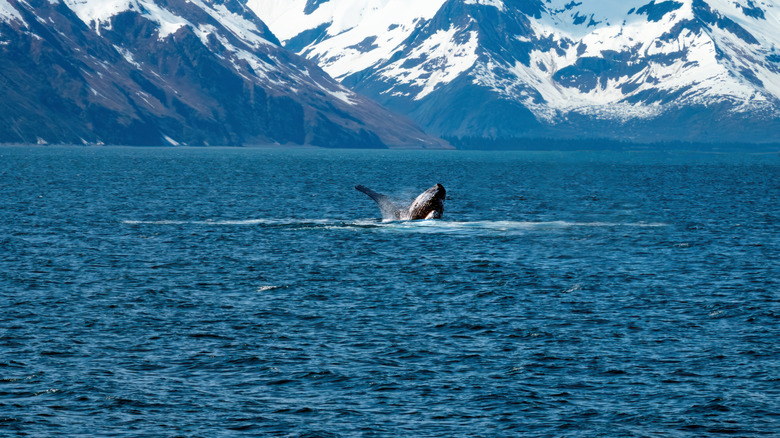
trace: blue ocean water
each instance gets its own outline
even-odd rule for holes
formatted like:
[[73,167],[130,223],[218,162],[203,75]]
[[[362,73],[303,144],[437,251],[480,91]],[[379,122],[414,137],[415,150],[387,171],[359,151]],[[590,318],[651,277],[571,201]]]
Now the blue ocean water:
[[[53,436],[647,436],[776,436],[780,431],[780,159],[775,155],[657,153],[356,151],[193,148],[4,148],[0,155],[0,435]],[[352,187],[360,183],[407,201],[438,181],[448,189],[443,221],[382,222],[376,204]]]

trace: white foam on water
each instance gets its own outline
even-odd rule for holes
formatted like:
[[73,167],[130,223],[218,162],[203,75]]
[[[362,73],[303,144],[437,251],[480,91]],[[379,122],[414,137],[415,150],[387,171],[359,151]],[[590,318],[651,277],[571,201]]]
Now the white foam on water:
[[439,232],[478,231],[501,232],[511,232],[556,229],[562,229],[583,227],[598,228],[633,227],[663,227],[667,224],[642,222],[630,223],[608,222],[583,222],[561,221],[536,222],[530,221],[477,221],[471,222],[449,221],[406,221],[404,222],[384,222],[378,225],[399,229]]
[[170,220],[145,221],[137,220],[123,220],[122,223],[128,225],[153,225],[168,226],[172,225],[183,226],[189,225],[196,226],[271,226],[276,227],[356,230],[366,230],[390,232],[449,234],[513,234],[536,231],[555,230],[562,230],[576,228],[617,228],[621,227],[648,228],[664,227],[668,224],[653,222],[621,222],[533,221],[457,221],[435,220],[395,221],[383,221],[376,219],[343,220],[331,219],[287,219],[208,220],[196,221]]
[[277,226],[314,224],[315,225],[325,225],[333,222],[333,220],[325,219],[246,219],[242,220],[158,220],[154,221],[134,220],[124,220],[120,222],[127,225],[197,225],[220,226],[240,226],[263,225]]

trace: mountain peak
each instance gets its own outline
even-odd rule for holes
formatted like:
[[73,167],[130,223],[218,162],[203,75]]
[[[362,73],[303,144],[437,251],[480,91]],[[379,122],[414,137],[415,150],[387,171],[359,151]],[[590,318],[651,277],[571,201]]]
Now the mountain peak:
[[[426,10],[410,8],[407,0],[367,1],[355,9],[354,0],[331,0],[306,14],[302,3],[273,0],[251,0],[247,3],[275,29],[280,28],[282,44],[313,60],[345,84],[394,109],[405,112],[434,133],[455,136],[606,136],[625,138],[704,140],[732,139],[777,140],[777,133],[766,127],[780,126],[780,65],[778,61],[780,10],[764,0],[595,0],[591,1],[445,0],[426,2]],[[355,16],[343,15],[350,9]]]
[[444,143],[427,136],[409,120],[392,113],[341,85],[315,64],[285,50],[259,17],[239,0],[30,0],[23,2],[0,1],[0,73],[5,80],[0,86],[5,99],[0,105],[0,142],[34,142],[39,138],[49,143],[182,144],[227,144],[290,143],[345,147],[385,147],[389,145],[438,148]]

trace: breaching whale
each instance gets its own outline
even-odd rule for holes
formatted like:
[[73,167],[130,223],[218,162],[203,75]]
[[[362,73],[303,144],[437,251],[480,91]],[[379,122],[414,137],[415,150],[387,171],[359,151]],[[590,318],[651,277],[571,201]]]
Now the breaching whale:
[[408,206],[404,207],[398,205],[385,195],[376,192],[362,185],[355,186],[355,188],[373,199],[378,205],[382,213],[384,220],[408,220],[431,219],[439,219],[442,217],[446,192],[444,188],[441,184],[437,184],[421,194]]

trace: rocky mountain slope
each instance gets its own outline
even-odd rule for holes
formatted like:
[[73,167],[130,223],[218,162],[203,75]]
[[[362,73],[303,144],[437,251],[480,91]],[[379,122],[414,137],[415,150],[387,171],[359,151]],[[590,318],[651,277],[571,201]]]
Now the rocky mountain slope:
[[316,62],[345,85],[411,117],[432,133],[451,136],[500,138],[523,137],[567,138],[602,137],[633,141],[780,142],[780,3],[764,0],[430,0],[423,2],[408,0],[245,0],[287,47]]
[[238,0],[0,0],[0,142],[51,143],[238,145],[272,143],[290,143],[340,147],[382,147],[386,146],[439,147],[442,143],[427,136],[405,117],[397,116],[339,84],[314,64],[280,47],[277,39],[251,10]]

